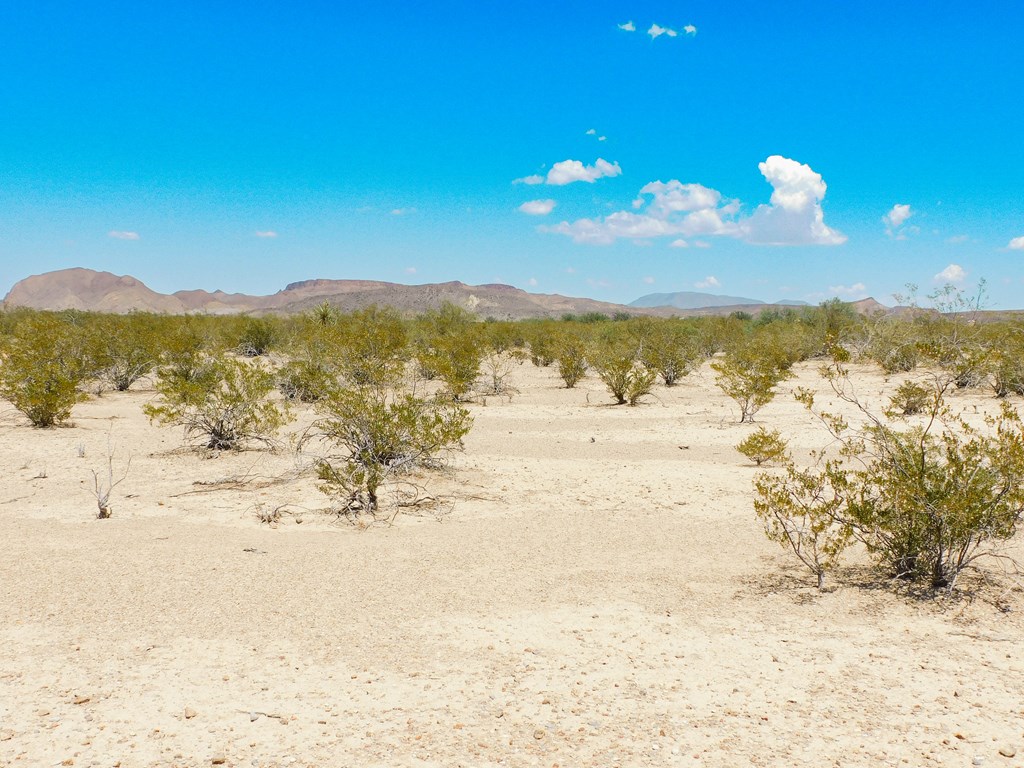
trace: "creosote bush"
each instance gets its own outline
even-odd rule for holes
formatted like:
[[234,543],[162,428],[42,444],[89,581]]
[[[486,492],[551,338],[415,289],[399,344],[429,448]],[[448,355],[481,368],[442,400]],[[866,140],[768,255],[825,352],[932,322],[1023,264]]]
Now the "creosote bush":
[[727,350],[723,357],[712,362],[711,366],[717,372],[716,383],[722,391],[736,402],[740,409],[740,423],[752,422],[755,414],[775,397],[775,387],[784,380],[791,377],[790,362],[774,348],[758,344],[756,340],[751,340]]
[[592,364],[617,404],[637,405],[641,398],[650,394],[657,374],[638,363],[634,352],[630,347],[619,344],[611,344],[598,348],[592,355]]
[[0,393],[36,427],[52,427],[67,421],[75,404],[86,399],[86,395],[79,389],[89,371],[88,357],[85,353],[85,337],[80,328],[51,313],[40,313],[25,316],[4,340],[0,351],[2,358],[0,365]]
[[737,445],[737,450],[759,466],[765,463],[784,459],[786,455],[787,443],[782,437],[780,432],[776,429],[768,430],[760,426],[757,431],[751,434]]
[[853,429],[843,417],[816,410],[813,393],[801,389],[797,398],[820,419],[839,449],[816,454],[817,465],[802,470],[787,460],[784,475],[763,474],[756,481],[755,508],[770,537],[790,547],[823,581],[823,573],[850,541],[861,541],[879,565],[893,576],[952,591],[961,573],[982,558],[995,555],[993,546],[1014,536],[1024,514],[1024,427],[1016,411],[1004,403],[999,415],[986,417],[987,432],[981,432],[947,406],[944,395],[955,385],[955,376],[936,377],[922,425],[898,430],[864,406],[854,392],[842,358],[822,370],[835,397],[857,408],[866,425]]
[[246,443],[254,441],[270,445],[279,429],[289,420],[288,408],[267,399],[275,385],[274,375],[258,365],[230,358],[207,358],[191,372],[189,378],[184,377],[173,367],[160,369],[156,386],[160,401],[143,406],[148,418],[161,424],[183,426],[187,438],[198,438],[203,447],[216,450],[241,449]]

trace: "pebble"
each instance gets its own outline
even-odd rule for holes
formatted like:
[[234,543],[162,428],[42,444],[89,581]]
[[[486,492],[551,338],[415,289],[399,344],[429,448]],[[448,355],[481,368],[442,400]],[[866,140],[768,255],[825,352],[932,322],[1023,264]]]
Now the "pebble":
[[196,717],[198,713],[196,710],[189,706],[184,707],[184,715],[185,719],[191,719]]
[[90,701],[91,697],[87,696],[78,696],[73,699],[73,704],[78,705],[84,704]]
[[1002,745],[999,750],[999,754],[1004,757],[1011,758],[1016,757],[1016,749],[1011,745]]
[[255,712],[250,712],[249,714],[250,722],[254,722],[259,718],[259,714]]
[[214,765],[221,765],[226,763],[226,756],[218,754],[211,758],[211,763]]
[[543,739],[545,736],[545,732],[541,729],[536,729],[533,734],[534,739],[539,740]]
[[13,730],[5,729],[0,732],[0,741],[9,741],[13,739],[14,734]]

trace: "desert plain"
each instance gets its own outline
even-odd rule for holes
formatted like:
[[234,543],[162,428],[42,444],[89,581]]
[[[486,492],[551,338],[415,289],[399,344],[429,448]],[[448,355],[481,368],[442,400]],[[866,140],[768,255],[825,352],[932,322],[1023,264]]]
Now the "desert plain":
[[[509,375],[517,394],[476,398],[473,429],[447,469],[418,478],[436,502],[369,525],[333,515],[304,458],[288,449],[288,437],[310,424],[312,409],[300,405],[279,449],[203,454],[185,448],[181,429],[151,425],[141,410],[156,394],[145,384],[125,393],[107,393],[74,407],[72,427],[38,431],[9,406],[0,409],[0,539],[0,766],[562,766],[1024,766],[1024,591],[997,560],[982,574],[967,574],[953,597],[916,593],[891,582],[855,550],[822,592],[798,561],[766,537],[753,511],[752,479],[759,470],[734,449],[749,431],[706,367],[635,407],[615,406],[595,376],[568,390],[552,370],[525,364]],[[829,436],[788,392],[799,385],[826,391],[812,364],[801,364],[757,422],[783,431],[797,457],[826,444]],[[879,405],[902,379],[856,365],[853,376],[864,399]],[[113,518],[96,520],[93,471],[105,476],[110,455],[114,466]],[[987,390],[956,393],[951,403],[976,420],[998,406]],[[1019,536],[1004,552],[1024,560]],[[258,517],[275,509],[281,520],[269,525]]]

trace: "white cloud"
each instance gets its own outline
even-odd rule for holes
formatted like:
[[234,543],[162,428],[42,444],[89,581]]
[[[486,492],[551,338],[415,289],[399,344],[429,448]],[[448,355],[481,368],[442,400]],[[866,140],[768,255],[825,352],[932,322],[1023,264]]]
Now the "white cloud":
[[651,285],[655,283],[656,282],[654,277],[650,276],[645,276],[645,277],[641,279],[644,284]]
[[836,245],[846,242],[846,236],[825,225],[821,203],[828,188],[821,176],[805,164],[774,154],[758,165],[759,170],[773,188],[769,205],[760,205],[751,216],[742,223],[742,237],[746,242],[769,245]]
[[1024,250],[1024,236],[1019,236],[1021,237],[1016,237],[1010,240],[1007,246],[1008,249],[1015,250]]
[[518,207],[519,210],[530,215],[548,215],[556,206],[556,202],[551,199],[546,199],[542,200],[537,200],[527,201]]
[[548,173],[546,179],[547,185],[563,186],[574,182],[581,181],[591,184],[599,178],[620,176],[622,172],[621,168],[617,162],[611,163],[599,157],[593,166],[586,166],[581,161],[568,159],[554,164]]
[[885,225],[887,235],[896,239],[906,239],[906,231],[901,228],[905,223],[914,213],[909,204],[895,204],[891,210],[881,219]]
[[960,283],[967,277],[967,272],[959,265],[955,264],[951,264],[935,275],[933,279],[937,282],[954,283]]
[[697,240],[693,242],[693,247],[700,248],[704,249],[712,247],[709,242]]
[[589,129],[585,132],[585,135],[596,135],[596,130],[593,128]]
[[544,176],[540,175],[531,175],[524,177],[512,180],[514,184],[538,185],[544,183]]
[[261,238],[276,238],[278,235],[277,231],[267,230],[265,231],[256,231],[254,236]]
[[[950,244],[959,244],[964,243],[969,241],[969,236],[964,234],[960,234],[962,235],[957,235],[946,238],[946,242]],[[1024,238],[1021,238],[1022,242],[1022,248],[1024,248]]]
[[677,33],[673,30],[669,28],[663,27],[655,23],[647,30],[647,34],[651,36],[652,40],[664,34],[674,38]]
[[[821,176],[807,166],[780,156],[772,156],[758,166],[774,189],[769,203],[759,206],[750,216],[742,217],[740,201],[725,199],[717,190],[695,183],[685,184],[677,180],[651,182],[643,187],[632,204],[633,212],[618,211],[607,216],[561,223],[541,230],[568,235],[578,243],[608,244],[620,238],[641,239],[674,236],[673,247],[688,247],[687,237],[708,235],[734,237],[752,243],[772,245],[835,245],[846,241],[845,236],[825,225],[821,203],[827,188]],[[697,247],[708,247],[706,241]]]
[[699,289],[716,288],[720,287],[720,281],[714,276],[707,276],[704,280],[694,283],[694,287]]
[[527,281],[527,284],[531,287],[535,287],[538,285],[538,281],[536,278],[532,277]]
[[109,232],[108,233],[108,237],[122,240],[139,240],[140,238],[139,233],[132,231],[118,231],[114,230]]
[[416,267],[411,266],[404,269],[405,274],[410,274],[408,275],[416,274],[417,270]]
[[841,285],[829,286],[828,291],[837,296],[863,296],[866,291],[866,285],[862,282],[857,282],[850,286]]
[[619,29],[629,32],[633,32],[637,29],[632,21],[625,22],[627,23],[617,25]]
[[695,25],[690,24],[683,27],[683,30],[687,35],[694,36],[697,34],[697,29]]
[[607,137],[603,135],[599,136],[598,137],[598,141],[599,141],[603,142],[607,140]]
[[410,207],[408,208],[395,208],[390,211],[390,214],[396,216],[402,216],[414,213],[418,210],[414,207]]
[[670,243],[670,247],[679,248],[687,248],[691,245],[684,239],[677,239]]

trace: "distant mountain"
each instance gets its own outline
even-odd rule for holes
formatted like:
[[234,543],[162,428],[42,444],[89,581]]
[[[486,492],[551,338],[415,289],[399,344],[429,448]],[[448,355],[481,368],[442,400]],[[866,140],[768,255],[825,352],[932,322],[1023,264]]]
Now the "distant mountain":
[[751,306],[762,305],[767,302],[754,299],[697,292],[682,291],[673,293],[654,293],[643,296],[630,303],[628,306],[642,308],[669,307],[686,310],[733,306]]
[[[511,319],[559,317],[565,314],[603,313],[608,315],[631,310],[623,305],[553,294],[532,294],[509,285],[491,284],[472,286],[457,282],[413,286],[377,281],[315,279],[291,283],[284,289],[268,296],[257,296],[219,291],[191,290],[160,295],[135,278],[81,268],[73,268],[28,277],[15,284],[4,299],[5,307],[19,306],[52,310],[73,309],[118,313],[136,310],[175,314],[186,313],[228,314],[277,312],[292,313],[304,311],[324,301],[343,311],[350,311],[374,305],[389,306],[408,314],[418,314],[448,301],[484,317]],[[633,310],[632,314],[671,314],[663,310]]]

